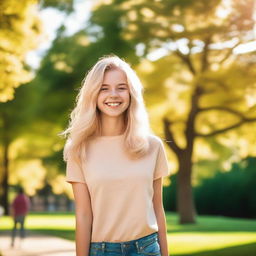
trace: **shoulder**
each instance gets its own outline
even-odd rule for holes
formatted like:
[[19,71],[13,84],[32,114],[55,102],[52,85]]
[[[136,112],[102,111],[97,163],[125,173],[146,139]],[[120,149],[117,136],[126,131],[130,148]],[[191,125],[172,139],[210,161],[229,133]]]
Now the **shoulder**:
[[163,139],[158,136],[154,134],[150,134],[149,133],[148,138],[150,145],[154,146],[155,147],[159,147],[163,146]]

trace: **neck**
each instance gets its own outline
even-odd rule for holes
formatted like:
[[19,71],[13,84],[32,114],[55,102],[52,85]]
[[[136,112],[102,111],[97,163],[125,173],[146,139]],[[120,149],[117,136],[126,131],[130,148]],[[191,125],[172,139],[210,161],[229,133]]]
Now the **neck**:
[[103,117],[102,115],[101,120],[101,135],[104,136],[114,136],[123,134],[125,130],[124,118],[122,117],[115,118],[109,117]]

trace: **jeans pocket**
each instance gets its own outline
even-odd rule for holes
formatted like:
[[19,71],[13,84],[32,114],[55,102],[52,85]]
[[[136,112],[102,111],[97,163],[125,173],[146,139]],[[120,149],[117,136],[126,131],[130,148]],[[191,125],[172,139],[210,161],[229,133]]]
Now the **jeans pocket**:
[[140,251],[143,255],[156,256],[161,256],[160,250],[160,246],[157,240],[155,240],[143,246],[143,249],[142,247]]

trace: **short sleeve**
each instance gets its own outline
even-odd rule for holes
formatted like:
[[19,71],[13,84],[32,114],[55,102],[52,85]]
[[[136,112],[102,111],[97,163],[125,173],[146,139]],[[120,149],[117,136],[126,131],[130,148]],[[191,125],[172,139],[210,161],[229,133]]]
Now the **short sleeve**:
[[166,154],[163,143],[160,139],[159,141],[159,145],[158,154],[156,159],[156,163],[154,173],[154,177],[153,179],[155,180],[161,177],[168,176],[170,174],[169,170],[169,166]]
[[86,183],[83,172],[79,165],[76,161],[72,159],[68,159],[66,165],[66,181],[70,183],[73,182],[75,182]]

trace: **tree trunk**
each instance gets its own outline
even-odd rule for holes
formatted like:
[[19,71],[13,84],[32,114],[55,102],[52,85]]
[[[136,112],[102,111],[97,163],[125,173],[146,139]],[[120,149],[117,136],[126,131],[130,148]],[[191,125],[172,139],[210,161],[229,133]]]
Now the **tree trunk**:
[[195,121],[198,111],[198,104],[199,98],[202,92],[199,84],[192,95],[191,102],[191,108],[188,117],[186,125],[185,134],[187,144],[185,149],[177,151],[176,155],[179,162],[179,166],[177,184],[177,207],[180,219],[180,224],[192,223],[196,223],[196,213],[194,201],[191,181],[192,169],[193,164],[192,163],[192,158],[195,139]]
[[[190,159],[188,155],[187,157],[180,157],[179,160],[179,170],[177,174],[177,206],[179,217],[179,223],[181,224],[192,223],[196,223],[196,212],[195,208],[191,182],[192,166],[191,157]],[[188,154],[188,152],[184,152],[184,154]]]
[[9,203],[8,199],[9,181],[9,149],[10,143],[9,134],[8,136],[9,129],[7,115],[4,113],[2,113],[3,133],[2,142],[3,140],[3,164],[2,168],[3,172],[0,182],[1,182],[0,199],[0,205],[4,207],[4,215],[8,215],[9,213]]
[[195,131],[195,121],[198,111],[198,106],[199,98],[202,93],[202,90],[198,84],[191,98],[191,108],[189,112],[187,120],[185,124],[186,126],[185,132],[186,142],[186,147],[182,148],[178,145],[176,141],[170,126],[173,122],[164,117],[164,131],[167,141],[169,141],[168,146],[173,150],[177,157],[179,164],[179,169],[177,175],[177,208],[179,216],[179,224],[196,223],[196,211],[194,201],[191,181],[192,169],[192,158],[195,139],[196,136]]
[[2,180],[1,197],[0,203],[4,208],[4,215],[8,215],[9,213],[9,207],[8,194],[9,186],[8,182],[9,174],[9,159],[8,157],[9,145],[8,143],[4,143],[3,156],[3,175]]

